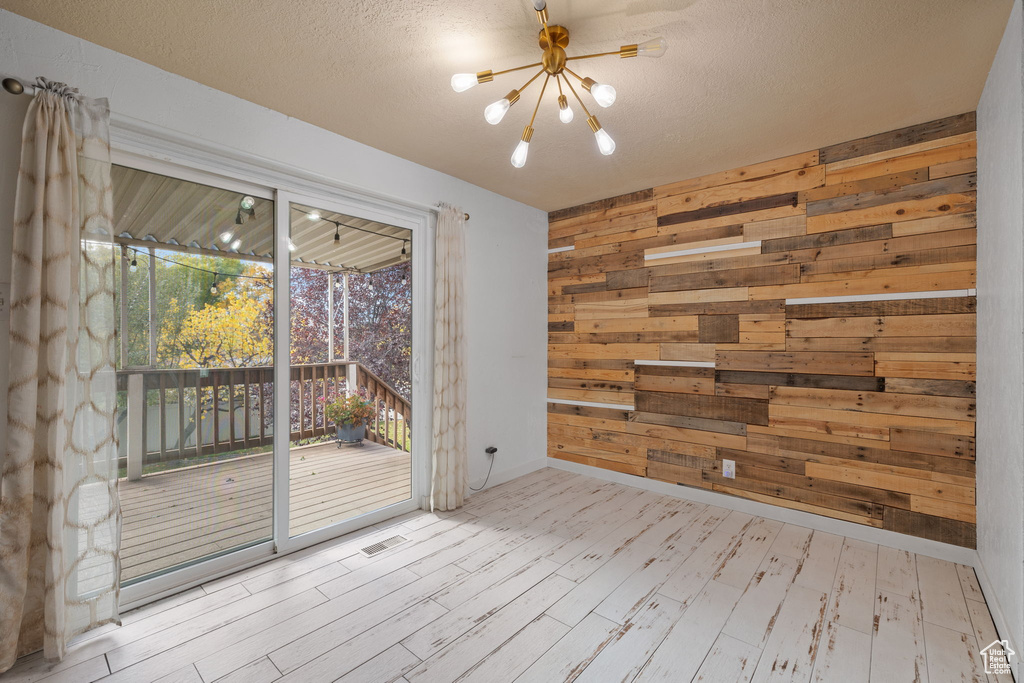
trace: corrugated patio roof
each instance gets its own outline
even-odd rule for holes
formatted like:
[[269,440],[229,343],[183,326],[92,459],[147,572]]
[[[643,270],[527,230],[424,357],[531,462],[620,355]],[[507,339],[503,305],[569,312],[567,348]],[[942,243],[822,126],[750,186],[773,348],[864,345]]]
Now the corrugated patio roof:
[[[114,200],[115,239],[122,244],[144,248],[150,247],[272,262],[274,213],[272,200],[256,198],[252,216],[243,213],[243,224],[236,225],[241,193],[116,165],[112,169]],[[317,207],[292,205],[291,217],[292,265],[325,269],[372,272],[401,262],[403,245],[411,254],[411,234],[408,230],[347,215],[318,210],[324,220],[313,220],[307,215]],[[340,240],[334,240],[336,226],[329,220],[341,223],[337,230]],[[241,242],[236,250],[230,248],[235,238]],[[232,237],[225,242],[221,236],[227,234]]]

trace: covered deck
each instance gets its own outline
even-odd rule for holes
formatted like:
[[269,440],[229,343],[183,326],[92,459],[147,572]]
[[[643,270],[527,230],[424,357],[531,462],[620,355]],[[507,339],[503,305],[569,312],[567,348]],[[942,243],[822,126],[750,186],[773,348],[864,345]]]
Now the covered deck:
[[[149,573],[271,538],[272,519],[272,454],[266,453],[185,468],[145,476],[137,481],[120,480],[119,489],[124,519],[122,538],[122,581],[129,581]],[[292,448],[290,452],[290,534],[295,536],[411,498],[411,455],[386,445],[364,441],[364,446],[339,448],[333,443]]]

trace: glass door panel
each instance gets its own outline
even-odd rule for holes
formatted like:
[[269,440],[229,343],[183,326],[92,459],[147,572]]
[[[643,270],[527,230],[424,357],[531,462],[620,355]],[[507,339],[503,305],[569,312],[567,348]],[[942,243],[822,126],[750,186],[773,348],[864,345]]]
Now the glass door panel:
[[325,528],[412,498],[411,418],[412,296],[412,231],[335,212],[321,207],[292,203],[289,208],[291,262],[290,275],[290,370],[289,537]]
[[121,261],[117,270],[119,427],[121,467],[119,485],[122,508],[122,581],[125,585],[272,539],[273,337],[273,266],[274,202],[270,199],[121,166],[113,166],[115,228]]

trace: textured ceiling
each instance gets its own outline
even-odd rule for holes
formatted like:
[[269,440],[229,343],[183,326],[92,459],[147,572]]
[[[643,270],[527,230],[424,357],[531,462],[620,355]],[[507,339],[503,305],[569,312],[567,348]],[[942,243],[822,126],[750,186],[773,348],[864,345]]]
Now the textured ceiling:
[[527,167],[515,170],[508,161],[540,89],[536,82],[498,127],[483,121],[482,108],[525,80],[525,72],[507,75],[458,95],[447,85],[453,72],[503,69],[539,60],[536,19],[529,0],[454,2],[447,0],[232,0],[0,0],[0,7],[202,83],[543,209],[550,210],[975,109],[1013,0],[549,0],[550,20],[571,30],[569,55],[608,50],[661,35],[670,43],[662,60],[605,58],[581,64],[582,74],[616,86],[619,100],[610,110],[593,107],[619,147],[612,157],[601,157],[580,111],[570,126],[558,123],[554,89],[549,88],[538,116]]

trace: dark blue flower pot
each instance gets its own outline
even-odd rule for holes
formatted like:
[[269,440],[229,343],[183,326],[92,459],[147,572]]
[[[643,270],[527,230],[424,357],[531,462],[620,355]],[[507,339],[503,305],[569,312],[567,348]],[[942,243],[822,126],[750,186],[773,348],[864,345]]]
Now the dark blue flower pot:
[[362,441],[365,437],[366,425],[365,421],[355,424],[344,424],[336,425],[336,431],[338,446],[339,448],[345,445],[362,445]]

